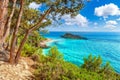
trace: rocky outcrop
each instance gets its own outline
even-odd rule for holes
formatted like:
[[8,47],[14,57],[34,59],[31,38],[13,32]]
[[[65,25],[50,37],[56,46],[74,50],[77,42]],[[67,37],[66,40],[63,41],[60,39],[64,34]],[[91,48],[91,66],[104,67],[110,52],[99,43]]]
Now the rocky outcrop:
[[87,38],[77,35],[75,35],[70,33],[66,33],[60,37],[62,37],[62,38],[75,39],[80,39],[87,40]]
[[52,39],[47,39],[45,40],[40,42],[39,46],[42,48],[49,48],[51,47],[47,45],[48,42],[52,42]]
[[45,44],[40,44],[40,48],[45,48],[43,49],[48,48],[50,47]]

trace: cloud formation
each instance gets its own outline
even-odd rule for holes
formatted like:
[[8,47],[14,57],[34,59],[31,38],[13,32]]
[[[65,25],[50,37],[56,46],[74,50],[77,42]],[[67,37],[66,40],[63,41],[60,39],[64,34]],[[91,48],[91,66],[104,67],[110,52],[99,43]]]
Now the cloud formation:
[[93,23],[95,27],[96,26],[99,24],[96,22]]
[[120,18],[118,18],[117,21],[120,21]]
[[82,27],[86,27],[88,25],[88,21],[86,17],[85,17],[80,14],[79,14],[73,18],[72,19],[70,15],[65,15],[61,18],[65,20],[65,24],[68,25],[76,25]]
[[110,20],[106,22],[106,24],[111,25],[116,25],[118,23],[116,21]]
[[120,15],[120,10],[118,6],[112,3],[108,4],[107,4],[103,6],[97,7],[96,7],[94,12],[96,16],[107,18],[109,16],[113,16]]
[[29,8],[36,9],[38,9],[41,5],[42,4],[38,4],[34,2],[32,2],[31,4],[30,2]]
[[116,21],[110,20],[108,21],[107,21],[105,26],[103,27],[105,28],[112,29],[112,30],[116,28],[118,26],[116,26],[118,23]]

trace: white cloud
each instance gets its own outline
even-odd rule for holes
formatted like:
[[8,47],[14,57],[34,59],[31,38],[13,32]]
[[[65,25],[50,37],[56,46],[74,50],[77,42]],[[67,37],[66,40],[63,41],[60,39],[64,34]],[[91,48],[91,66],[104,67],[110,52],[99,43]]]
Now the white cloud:
[[34,2],[32,2],[31,4],[30,2],[29,8],[35,9],[39,9],[37,8],[41,7],[41,4],[38,4]]
[[120,18],[118,18],[117,21],[120,21]]
[[84,27],[88,25],[88,21],[86,17],[85,17],[80,14],[79,14],[73,18],[72,19],[70,15],[65,15],[61,18],[65,20],[65,24],[68,25],[76,25],[82,27]]
[[110,20],[105,23],[108,25],[114,25],[118,24],[116,21]]
[[118,6],[112,3],[108,4],[107,4],[103,6],[97,7],[95,9],[95,15],[100,17],[101,16],[105,18],[107,18],[109,16],[113,16],[120,15],[120,10]]
[[112,25],[105,25],[104,28],[112,29],[112,30],[116,28],[118,26]]
[[111,20],[107,21],[106,20],[106,25],[103,27],[105,28],[113,30],[114,29],[118,26],[115,25],[119,24],[115,21]]

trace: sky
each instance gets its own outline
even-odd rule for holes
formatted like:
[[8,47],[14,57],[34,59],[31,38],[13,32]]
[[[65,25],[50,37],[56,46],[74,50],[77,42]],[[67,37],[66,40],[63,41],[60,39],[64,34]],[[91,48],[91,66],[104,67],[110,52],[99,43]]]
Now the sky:
[[[60,24],[53,24],[49,26],[46,28],[44,28],[50,31],[75,31],[79,32],[78,31],[82,32],[86,31],[84,32],[119,32],[120,30],[120,0],[90,0],[90,2],[85,3],[84,7],[79,11],[79,13],[76,17],[72,18],[71,19],[70,15],[64,14],[66,15],[62,16],[62,20],[64,20],[64,24],[63,22],[60,26]],[[33,2],[34,3],[32,3],[28,6],[31,8],[37,9],[36,8],[40,9],[42,7],[41,4],[37,4]]]

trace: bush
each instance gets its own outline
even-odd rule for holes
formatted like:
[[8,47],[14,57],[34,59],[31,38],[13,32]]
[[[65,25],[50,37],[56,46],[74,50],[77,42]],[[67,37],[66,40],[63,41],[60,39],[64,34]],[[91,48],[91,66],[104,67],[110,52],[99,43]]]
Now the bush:
[[102,60],[100,56],[96,57],[94,57],[91,55],[89,55],[88,58],[84,58],[84,64],[80,67],[87,69],[89,71],[98,72],[100,69],[101,63],[102,65]]
[[52,62],[55,62],[59,60],[63,60],[63,55],[58,51],[57,47],[53,46],[55,47],[52,47],[49,51],[47,55],[47,59]]
[[25,57],[27,56],[31,56],[33,53],[34,55],[34,53],[37,49],[37,48],[31,45],[26,43],[23,48],[22,52],[22,56],[26,56]]
[[[56,47],[52,47],[48,53],[47,56],[44,56],[44,61],[40,62],[35,72],[35,76],[36,80],[118,80],[120,79],[120,75],[115,73],[115,72],[111,70],[109,63],[105,63],[107,64],[103,67],[101,67],[102,61],[100,56],[98,57],[93,57],[91,54],[88,58],[84,58],[84,64],[80,67],[69,62],[64,61],[63,59],[63,55],[58,51]],[[109,74],[108,72],[109,70]]]

